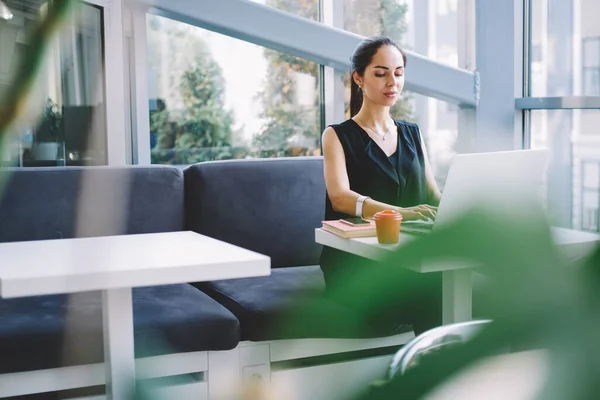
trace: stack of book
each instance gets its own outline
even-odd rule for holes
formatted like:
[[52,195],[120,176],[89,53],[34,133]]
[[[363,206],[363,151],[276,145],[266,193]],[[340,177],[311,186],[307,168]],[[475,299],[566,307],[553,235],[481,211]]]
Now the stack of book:
[[326,231],[334,234],[343,238],[376,237],[376,229],[375,224],[372,220],[369,224],[359,225],[353,226],[342,222],[338,220],[331,220],[329,221],[322,221],[323,224],[322,229]]

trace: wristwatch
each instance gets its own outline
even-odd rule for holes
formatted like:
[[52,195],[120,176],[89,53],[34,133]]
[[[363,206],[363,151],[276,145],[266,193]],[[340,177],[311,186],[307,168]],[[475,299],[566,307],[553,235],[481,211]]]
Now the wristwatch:
[[355,213],[356,217],[362,218],[363,210],[362,212],[363,206],[363,204],[366,199],[370,199],[370,197],[368,196],[359,196],[356,201],[356,208]]

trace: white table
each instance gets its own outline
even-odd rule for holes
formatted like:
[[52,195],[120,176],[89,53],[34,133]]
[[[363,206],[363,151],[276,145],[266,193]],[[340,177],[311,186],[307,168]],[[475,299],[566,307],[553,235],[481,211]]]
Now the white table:
[[107,370],[107,395],[109,399],[121,400],[130,398],[135,388],[132,298],[132,287],[139,287],[270,275],[270,258],[245,249],[189,231],[162,233],[6,243],[0,243],[0,297],[8,298],[102,290],[103,296],[103,308],[105,363]]
[[[443,324],[470,320],[472,316],[472,276],[471,269],[472,265],[462,262],[451,262],[445,261],[441,263],[430,263],[412,266],[409,268],[421,273],[442,272],[442,290]],[[315,238],[317,243],[366,258],[377,260],[383,259],[419,236],[406,232],[401,233],[399,243],[395,245],[379,245],[376,237],[345,239],[317,227],[315,231]],[[553,228],[552,233],[557,244],[565,258],[571,259],[583,256],[600,243],[600,235],[591,233],[561,228]]]

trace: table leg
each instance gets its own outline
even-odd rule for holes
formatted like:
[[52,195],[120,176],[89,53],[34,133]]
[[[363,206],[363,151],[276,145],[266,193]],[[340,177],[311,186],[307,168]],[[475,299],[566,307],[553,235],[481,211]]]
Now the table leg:
[[472,271],[469,269],[458,269],[458,270],[443,271],[443,324],[448,324],[452,323],[468,321],[472,319]]
[[106,392],[108,400],[132,400],[135,392],[135,365],[133,327],[132,292],[130,288],[114,289],[103,291],[103,311],[104,355],[106,374]]

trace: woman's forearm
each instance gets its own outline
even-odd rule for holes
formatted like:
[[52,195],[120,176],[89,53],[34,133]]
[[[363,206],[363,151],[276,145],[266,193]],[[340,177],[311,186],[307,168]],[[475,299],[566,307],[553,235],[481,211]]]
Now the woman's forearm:
[[[356,212],[356,203],[359,196],[362,196],[358,193],[353,191],[348,191],[348,192],[334,196],[329,196],[335,211],[354,216]],[[385,203],[380,202],[369,198],[363,202],[362,213],[362,218],[370,218],[377,212],[384,210],[392,209],[398,211],[398,207]]]
[[427,200],[427,204],[428,204],[435,207],[439,206],[441,195],[439,190],[436,185],[436,187],[435,188],[431,188],[428,192]]

